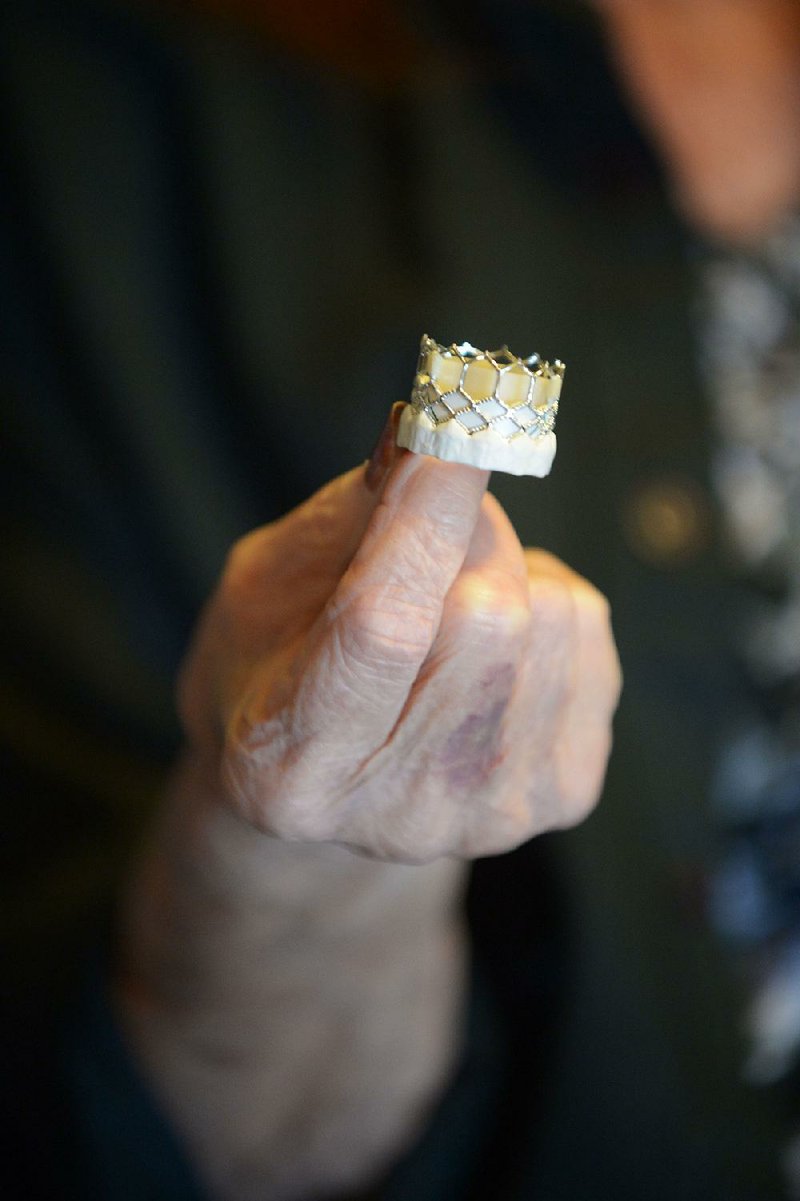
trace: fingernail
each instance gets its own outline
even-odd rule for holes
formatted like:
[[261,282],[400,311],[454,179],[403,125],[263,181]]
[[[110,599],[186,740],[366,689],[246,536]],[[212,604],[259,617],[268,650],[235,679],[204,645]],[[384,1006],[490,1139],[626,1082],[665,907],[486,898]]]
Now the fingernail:
[[367,488],[373,491],[378,491],[383,482],[397,455],[396,437],[400,417],[405,406],[405,402],[400,401],[393,404],[385,425],[365,468],[364,482]]

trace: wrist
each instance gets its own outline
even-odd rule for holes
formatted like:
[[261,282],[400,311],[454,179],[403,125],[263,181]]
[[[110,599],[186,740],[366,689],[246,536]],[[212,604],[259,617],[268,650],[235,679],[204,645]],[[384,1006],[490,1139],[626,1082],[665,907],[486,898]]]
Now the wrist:
[[[447,858],[421,867],[370,860],[339,846],[283,843],[245,825],[197,775],[197,764],[185,763],[177,770],[162,818],[131,887],[124,911],[116,1000],[125,1037],[213,1195],[232,1201],[255,1194],[286,1198],[357,1188],[381,1171],[413,1136],[451,1070],[458,1047],[466,967],[466,934],[457,906],[466,865]],[[257,1152],[250,1135],[254,1114],[260,1123]]]
[[466,865],[450,858],[423,865],[407,865],[372,859],[335,844],[285,842],[256,830],[227,806],[213,769],[189,752],[176,766],[159,818],[127,890],[122,908],[121,965],[124,978],[160,991],[168,979],[188,980],[217,973],[239,955],[247,957],[254,945],[268,948],[273,962],[285,953],[314,956],[353,937],[363,946],[417,937],[420,930],[434,933],[461,923],[457,912],[466,876]]

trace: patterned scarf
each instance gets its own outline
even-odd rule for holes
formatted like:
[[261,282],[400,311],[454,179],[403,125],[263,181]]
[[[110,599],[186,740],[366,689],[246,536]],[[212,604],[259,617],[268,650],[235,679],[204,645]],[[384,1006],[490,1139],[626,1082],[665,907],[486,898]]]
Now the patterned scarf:
[[[744,1076],[755,1084],[775,1084],[800,1070],[800,214],[753,253],[711,253],[702,266],[701,356],[712,401],[716,437],[712,468],[729,560],[745,595],[737,621],[735,648],[748,688],[748,700],[739,725],[732,729],[721,756],[713,793],[714,814],[722,831],[722,855],[711,882],[711,918],[718,931],[736,948],[753,993],[745,1024],[751,1045]],[[787,1167],[794,1195],[800,1197],[800,1138],[787,1152]]]

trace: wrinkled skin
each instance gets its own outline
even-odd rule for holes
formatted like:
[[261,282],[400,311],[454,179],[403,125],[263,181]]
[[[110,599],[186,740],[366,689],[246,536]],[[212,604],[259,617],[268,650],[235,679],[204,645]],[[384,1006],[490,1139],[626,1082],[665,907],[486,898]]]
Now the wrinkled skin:
[[461,905],[467,858],[508,849],[539,831],[579,821],[598,799],[620,678],[606,603],[595,589],[545,552],[523,551],[501,507],[486,492],[487,472],[393,450],[391,420],[374,463],[336,479],[287,517],[246,537],[234,548],[183,669],[178,692],[188,744],[124,904],[116,992],[124,1033],[210,1194],[224,1201],[293,1201],[361,1189],[381,1176],[421,1131],[458,1060],[467,976],[467,941]]
[[283,519],[251,534],[234,547],[182,675],[181,710],[193,749],[221,776],[226,800],[253,825],[285,840],[344,843],[375,857],[422,863],[444,855],[471,857],[504,851],[546,829],[571,825],[585,816],[598,798],[609,749],[611,718],[619,693],[619,671],[606,602],[592,586],[544,551],[524,551],[498,502],[485,492],[488,473],[403,452],[395,455],[376,491],[366,486],[363,468],[340,477]]

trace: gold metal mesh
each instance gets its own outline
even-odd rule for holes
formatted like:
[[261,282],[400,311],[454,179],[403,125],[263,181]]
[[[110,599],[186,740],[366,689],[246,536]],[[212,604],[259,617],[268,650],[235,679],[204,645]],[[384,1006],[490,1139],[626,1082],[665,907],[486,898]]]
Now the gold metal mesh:
[[443,346],[425,334],[421,341],[419,358],[410,401],[416,411],[424,413],[437,427],[454,420],[471,436],[490,429],[509,441],[523,437],[535,438],[553,431],[565,367],[561,361],[547,362],[535,354],[523,359],[515,355],[505,345],[497,350],[480,351],[467,342]]

